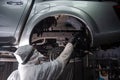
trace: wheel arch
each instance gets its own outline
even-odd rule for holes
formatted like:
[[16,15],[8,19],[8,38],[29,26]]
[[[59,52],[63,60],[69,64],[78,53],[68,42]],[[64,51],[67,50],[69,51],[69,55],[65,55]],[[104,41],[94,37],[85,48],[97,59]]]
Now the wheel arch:
[[96,24],[92,18],[85,12],[79,9],[73,7],[67,6],[53,6],[55,7],[51,7],[48,11],[47,7],[45,11],[45,9],[40,11],[36,14],[33,16],[28,20],[22,35],[19,45],[20,46],[28,44],[30,44],[30,41],[29,43],[31,33],[36,24],[38,23],[45,18],[53,15],[62,14],[66,14],[74,17],[78,19],[84,23],[88,29],[90,33],[91,37],[91,46],[93,46],[93,40],[94,34],[95,32],[99,32],[97,28]]

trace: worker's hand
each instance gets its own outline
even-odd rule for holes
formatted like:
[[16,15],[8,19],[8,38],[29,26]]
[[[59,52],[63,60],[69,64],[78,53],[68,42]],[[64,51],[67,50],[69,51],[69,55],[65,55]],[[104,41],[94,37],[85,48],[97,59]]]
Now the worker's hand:
[[80,43],[80,38],[81,40],[80,36],[81,34],[79,32],[74,35],[73,36],[73,37],[68,41],[74,45],[78,43]]

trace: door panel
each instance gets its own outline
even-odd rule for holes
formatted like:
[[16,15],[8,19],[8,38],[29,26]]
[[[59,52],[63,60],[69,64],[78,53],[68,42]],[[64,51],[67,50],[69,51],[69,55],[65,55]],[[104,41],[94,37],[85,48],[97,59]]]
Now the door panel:
[[4,39],[2,41],[3,36],[5,38],[6,36],[6,38],[9,37],[13,37],[17,28],[22,15],[23,15],[24,10],[27,4],[27,1],[29,0],[1,0],[0,3],[0,39],[1,37],[0,43],[2,43],[11,42],[9,40],[5,41],[4,40]]

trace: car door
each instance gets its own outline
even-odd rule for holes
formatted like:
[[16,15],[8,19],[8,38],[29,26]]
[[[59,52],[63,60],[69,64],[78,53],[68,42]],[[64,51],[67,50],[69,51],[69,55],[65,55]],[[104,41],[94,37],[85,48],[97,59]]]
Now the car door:
[[15,41],[15,36],[14,38],[15,33],[20,21],[22,16],[23,16],[24,12],[25,9],[28,3],[28,1],[31,1],[29,0],[1,0],[0,3],[0,44],[13,44]]

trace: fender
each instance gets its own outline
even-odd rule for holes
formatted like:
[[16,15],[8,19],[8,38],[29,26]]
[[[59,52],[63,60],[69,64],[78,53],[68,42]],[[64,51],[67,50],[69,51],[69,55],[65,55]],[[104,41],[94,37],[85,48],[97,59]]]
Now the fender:
[[91,46],[93,46],[93,37],[94,33],[98,33],[99,32],[96,25],[94,21],[88,14],[81,10],[74,7],[66,6],[55,6],[46,8],[45,9],[40,11],[29,19],[23,32],[19,45],[20,46],[27,44],[30,44],[30,41],[29,43],[31,33],[35,25],[43,19],[49,16],[55,15],[58,14],[65,14],[73,16],[77,18],[83,22],[85,24],[89,31],[91,36]]

